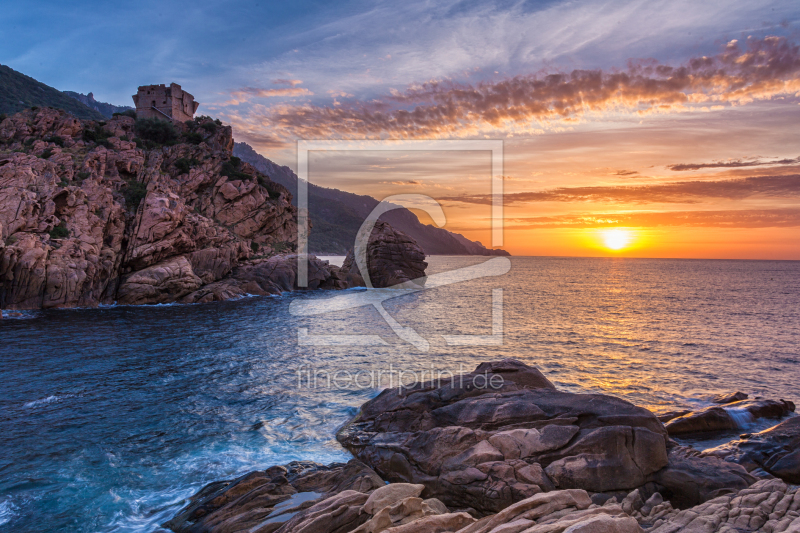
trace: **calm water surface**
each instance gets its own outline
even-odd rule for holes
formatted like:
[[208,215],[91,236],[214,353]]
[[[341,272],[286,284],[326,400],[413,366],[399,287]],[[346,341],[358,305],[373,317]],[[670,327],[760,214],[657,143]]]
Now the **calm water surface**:
[[[800,368],[800,262],[515,258],[507,275],[404,295],[386,302],[385,308],[402,324],[413,328],[432,344],[425,353],[399,340],[373,307],[354,309],[312,319],[290,316],[289,305],[295,299],[328,299],[334,293],[313,292],[192,306],[123,307],[36,312],[0,321],[0,450],[0,531],[155,531],[204,483],[297,458],[328,462],[349,459],[333,438],[336,428],[357,412],[358,406],[379,392],[379,387],[352,390],[298,385],[297,371],[303,364],[322,372],[395,369],[468,371],[481,361],[511,356],[536,365],[563,390],[612,393],[657,411],[704,406],[711,394],[738,389],[756,396],[796,400]],[[491,347],[449,347],[441,335],[491,333],[491,295],[494,288],[504,289],[504,345]],[[312,334],[381,334],[386,346],[298,346],[298,327]],[[429,274],[480,263],[486,258],[432,257]]]

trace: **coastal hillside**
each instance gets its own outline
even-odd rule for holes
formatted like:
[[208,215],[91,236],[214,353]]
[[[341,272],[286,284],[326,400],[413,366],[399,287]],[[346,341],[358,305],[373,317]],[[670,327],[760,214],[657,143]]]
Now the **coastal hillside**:
[[[294,288],[293,265],[273,259],[279,252],[291,252],[296,246],[296,212],[288,190],[232,155],[232,128],[204,116],[183,124],[118,116],[108,121],[82,121],[61,110],[41,108],[20,112],[0,122],[0,309],[26,309],[93,306],[112,303],[137,304],[222,300],[246,294],[266,294]],[[331,272],[316,263],[310,267],[311,288],[336,284]]]
[[[309,207],[314,226],[309,234],[309,252],[322,255],[345,255],[352,246],[360,226],[379,201],[371,197],[319,186],[308,183]],[[414,213],[404,208],[385,213],[381,218],[414,239],[427,255],[510,255],[505,250],[486,249],[481,243],[469,240],[461,235],[430,225],[422,224]],[[281,166],[262,156],[246,143],[240,142],[234,145],[234,154],[288,189],[296,196],[298,177],[289,167]]]
[[97,111],[107,118],[112,118],[114,113],[121,113],[134,110],[134,108],[129,106],[119,106],[112,104],[97,101],[91,91],[86,95],[71,91],[63,91],[64,94],[82,103],[88,107]]
[[104,118],[103,114],[79,101],[60,91],[12,69],[4,65],[0,65],[0,115],[9,115],[33,107],[51,107],[64,110],[81,119],[100,120]]

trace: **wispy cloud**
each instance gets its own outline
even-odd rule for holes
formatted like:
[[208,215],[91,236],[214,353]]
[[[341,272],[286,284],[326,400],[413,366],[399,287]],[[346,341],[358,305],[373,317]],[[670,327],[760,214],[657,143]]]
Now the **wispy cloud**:
[[729,161],[720,161],[708,163],[685,163],[668,165],[667,168],[674,171],[690,171],[702,169],[721,168],[733,168],[763,166],[786,165],[800,164],[800,157],[793,159],[786,158],[778,160],[764,160],[760,159],[744,160],[740,159]]
[[769,37],[762,39],[749,39],[743,45],[734,40],[715,56],[696,57],[677,67],[650,61],[631,62],[624,71],[584,70],[517,76],[503,80],[470,84],[444,80],[412,85],[402,92],[396,92],[365,102],[345,102],[335,106],[315,105],[282,105],[261,109],[260,123],[269,125],[279,136],[308,138],[335,137],[354,138],[384,136],[399,138],[470,136],[488,132],[533,132],[552,122],[574,122],[587,115],[620,110],[642,114],[700,109],[719,104],[744,104],[781,95],[800,94],[800,47],[784,38]]
[[[659,203],[676,203],[695,204],[710,199],[740,200],[751,197],[758,196],[769,198],[800,198],[800,175],[789,175],[785,176],[766,176],[714,181],[688,181],[672,183],[635,186],[601,186],[557,188],[543,191],[504,194],[504,201],[506,205],[537,202],[606,202],[636,204]],[[488,205],[492,203],[492,195],[466,195],[441,198],[441,200]]]
[[298,85],[302,84],[302,81],[297,79],[275,79],[271,82],[276,85],[283,85],[288,86],[295,87]]
[[585,214],[518,218],[508,220],[505,229],[561,228],[643,227],[683,226],[741,228],[800,227],[800,209],[781,209],[690,211],[616,213],[591,213]]
[[420,186],[424,183],[418,180],[407,180],[405,181],[399,180],[395,181],[388,181],[380,182],[384,184],[399,185],[407,185]]
[[243,87],[230,93],[231,99],[220,105],[238,105],[241,103],[246,102],[253,98],[271,98],[278,97],[291,98],[303,96],[310,96],[314,94],[306,88],[300,88],[292,86],[291,87],[276,89],[267,89],[252,87]]

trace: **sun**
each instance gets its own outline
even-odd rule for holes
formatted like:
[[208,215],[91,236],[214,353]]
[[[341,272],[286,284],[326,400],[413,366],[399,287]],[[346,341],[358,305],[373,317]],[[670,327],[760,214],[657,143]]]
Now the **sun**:
[[630,231],[623,229],[616,228],[614,229],[609,229],[602,232],[604,244],[608,249],[616,251],[621,250],[628,246],[632,239],[632,236]]

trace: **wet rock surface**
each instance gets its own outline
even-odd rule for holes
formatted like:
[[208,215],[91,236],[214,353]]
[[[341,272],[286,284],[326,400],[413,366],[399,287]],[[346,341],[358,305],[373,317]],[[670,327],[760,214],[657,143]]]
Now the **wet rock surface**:
[[345,464],[333,464],[328,466],[306,461],[271,467],[264,471],[252,472],[232,481],[222,481],[209,484],[194,496],[186,507],[165,526],[177,532],[197,532],[253,530],[267,532],[275,531],[298,514],[333,496],[344,494],[346,499],[340,499],[339,503],[362,506],[367,500],[367,493],[384,485],[383,481],[369,468],[358,461],[353,460]]
[[745,400],[729,403],[723,406],[713,406],[672,418],[666,423],[666,428],[671,436],[730,430],[741,427],[745,424],[760,418],[779,419],[795,411],[795,406],[792,402],[781,400]]
[[740,439],[702,452],[702,456],[720,458],[729,463],[735,463],[744,467],[747,471],[759,474],[764,472],[780,478],[789,483],[800,484],[800,417],[794,416],[773,427],[758,433],[741,435]]
[[733,393],[725,393],[716,395],[712,398],[712,402],[721,405],[728,404],[745,400],[749,398],[748,394],[740,391],[737,391]]
[[341,430],[337,437],[344,447],[389,481],[424,484],[426,489],[425,495],[438,498],[450,507],[471,508],[482,514],[500,511],[516,501],[555,489],[576,488],[597,492],[631,489],[647,483],[653,474],[668,465],[665,429],[652,413],[622,400],[608,396],[559,392],[538,370],[513,360],[482,364],[471,374],[424,384],[408,389],[387,390],[363,406],[358,416]]

